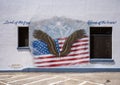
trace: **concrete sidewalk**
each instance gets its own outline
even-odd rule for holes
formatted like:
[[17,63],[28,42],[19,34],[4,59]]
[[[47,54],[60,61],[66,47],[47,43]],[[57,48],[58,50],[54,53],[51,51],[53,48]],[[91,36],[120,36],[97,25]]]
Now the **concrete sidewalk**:
[[36,72],[1,72],[0,75],[0,85],[120,85],[120,72],[109,72],[93,73],[52,73],[38,72],[34,73]]

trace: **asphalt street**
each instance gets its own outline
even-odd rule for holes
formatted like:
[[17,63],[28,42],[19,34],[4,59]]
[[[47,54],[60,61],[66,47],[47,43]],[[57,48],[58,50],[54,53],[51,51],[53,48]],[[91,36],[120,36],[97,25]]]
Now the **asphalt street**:
[[120,85],[120,72],[109,72],[93,73],[54,73],[38,72],[34,73],[36,72],[1,72],[0,75],[0,85]]

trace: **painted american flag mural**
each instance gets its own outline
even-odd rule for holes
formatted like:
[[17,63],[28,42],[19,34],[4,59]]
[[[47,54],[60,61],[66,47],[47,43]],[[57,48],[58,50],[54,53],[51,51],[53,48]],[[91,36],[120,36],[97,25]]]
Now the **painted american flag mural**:
[[[53,55],[48,48],[48,47],[47,43],[42,40],[34,39],[31,41],[32,53],[34,57],[33,58],[33,62],[35,67],[40,68],[46,68],[61,67],[71,67],[78,66],[82,64],[88,64],[89,62],[89,36],[86,36],[86,37],[78,39],[73,43],[71,49],[70,48],[70,53],[65,56],[60,57],[58,56]],[[45,28],[41,31],[44,31],[45,33],[44,29],[47,29],[47,30],[46,33],[53,36],[55,36],[54,38],[53,37],[57,51],[58,52],[60,53],[62,50],[64,43],[66,40],[68,36],[64,35],[64,38],[59,36],[59,33],[58,34],[58,35],[57,35],[54,35],[54,33],[48,33],[48,28],[52,31],[53,29],[52,30],[49,28],[52,28],[52,27],[47,25],[47,26],[46,28],[44,24],[44,27],[39,26],[41,27],[39,28]],[[72,26],[71,28],[66,30],[67,31],[69,31],[69,35],[71,31]],[[60,28],[62,30],[61,28],[57,26],[55,29],[57,28],[58,29]],[[74,31],[72,28],[72,32]],[[57,30],[57,32],[59,31],[61,30]],[[61,32],[65,32],[65,30],[63,31]],[[56,39],[56,36],[57,36],[58,36],[58,37]],[[81,26],[84,24],[79,25]],[[61,34],[63,35],[65,33]]]

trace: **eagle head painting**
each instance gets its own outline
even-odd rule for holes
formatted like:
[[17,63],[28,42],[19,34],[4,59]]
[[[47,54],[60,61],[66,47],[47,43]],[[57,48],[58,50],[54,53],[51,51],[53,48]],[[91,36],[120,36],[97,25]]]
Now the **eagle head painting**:
[[40,68],[44,68],[67,67],[78,67],[83,64],[88,64],[89,62],[89,31],[88,26],[85,22],[78,20],[74,20],[69,18],[61,17],[53,17],[51,18],[38,21],[31,22],[30,27],[30,46],[33,57],[35,67]]

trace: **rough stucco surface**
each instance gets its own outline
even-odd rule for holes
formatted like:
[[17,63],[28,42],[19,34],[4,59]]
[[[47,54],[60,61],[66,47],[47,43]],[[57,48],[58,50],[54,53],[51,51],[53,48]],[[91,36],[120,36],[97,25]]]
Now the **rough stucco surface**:
[[[31,54],[29,49],[27,50],[24,49],[22,50],[17,49],[18,43],[18,28],[19,26],[22,27],[30,25],[28,24],[23,23],[24,21],[27,22],[33,21],[33,19],[37,19],[34,17],[37,17],[38,20],[49,19],[54,16],[63,17],[69,18],[86,22],[89,22],[90,26],[108,26],[113,28],[112,37],[112,59],[113,59],[115,63],[96,63],[87,65],[83,65],[80,67],[91,68],[119,68],[120,66],[120,51],[119,53],[120,47],[120,38],[117,37],[120,35],[120,10],[120,4],[119,6],[120,0],[74,0],[58,0],[60,1],[52,0],[8,0],[0,0],[0,46],[0,70],[20,70],[26,68],[32,68],[34,67],[33,62],[33,58]],[[113,24],[107,23],[108,22],[116,22]],[[91,21],[94,22],[98,22],[96,23],[90,23]],[[106,23],[102,23],[102,22],[106,22]],[[7,24],[6,22],[7,20]]]

